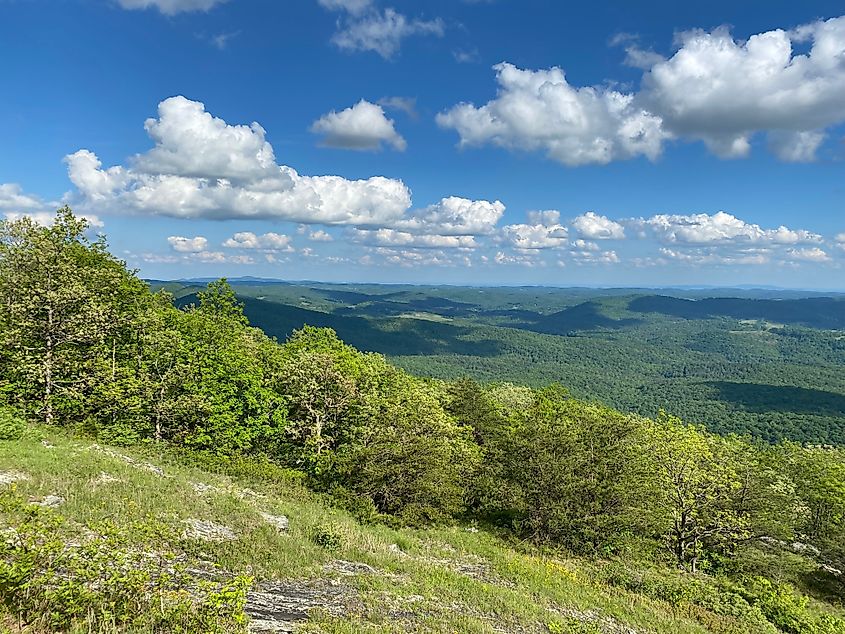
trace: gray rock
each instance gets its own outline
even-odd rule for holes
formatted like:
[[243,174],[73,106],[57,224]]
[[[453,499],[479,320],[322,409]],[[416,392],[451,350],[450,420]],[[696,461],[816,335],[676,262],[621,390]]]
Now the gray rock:
[[0,486],[4,486],[12,484],[16,482],[25,481],[29,479],[28,475],[21,472],[13,471],[8,471],[6,472],[0,472]]
[[334,572],[344,576],[355,576],[365,574],[375,574],[379,573],[376,569],[363,562],[353,562],[342,560],[336,560],[327,564],[323,568],[325,572]]
[[264,512],[260,512],[260,516],[269,524],[275,527],[280,531],[287,531],[289,526],[289,521],[287,517],[283,516],[278,516],[270,514]]
[[101,472],[93,481],[94,486],[105,484],[113,483],[122,481],[120,479],[110,474],[105,472]]
[[183,533],[183,538],[204,541],[221,542],[237,540],[237,536],[231,528],[208,521],[198,519],[190,518],[182,521],[187,525]]
[[410,557],[397,543],[393,543],[388,546],[389,552],[400,557]]
[[325,580],[312,580],[308,581],[280,581],[266,582],[258,585],[248,592],[244,611],[250,617],[249,632],[267,634],[293,633],[303,621],[308,619],[310,613],[317,609],[332,616],[342,616],[348,614],[357,600],[354,591],[348,586]]
[[61,496],[51,494],[46,496],[39,501],[34,501],[33,504],[46,508],[57,508],[65,503],[65,498]]

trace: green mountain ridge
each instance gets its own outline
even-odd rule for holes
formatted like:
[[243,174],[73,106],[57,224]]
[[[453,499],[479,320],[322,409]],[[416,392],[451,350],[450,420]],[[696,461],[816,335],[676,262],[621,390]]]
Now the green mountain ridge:
[[[155,292],[109,252],[104,237],[91,241],[86,224],[65,207],[48,227],[26,218],[0,224],[0,626],[12,634],[175,632],[506,632],[636,634],[651,632],[837,634],[845,629],[845,449],[766,438],[772,427],[754,428],[757,405],[787,411],[776,429],[794,436],[833,430],[842,397],[818,387],[840,367],[838,333],[769,323],[668,317],[631,321],[630,296],[595,298],[531,291],[450,291],[392,290],[380,297],[362,290],[267,286],[234,288],[224,280]],[[689,406],[737,402],[750,417],[724,412],[744,434],[716,434],[664,411],[660,382],[691,389],[681,400]],[[527,330],[525,311],[571,324],[590,325],[563,336]],[[612,408],[590,396],[604,391],[656,406],[653,416]],[[762,379],[795,367],[803,376],[785,389]],[[358,338],[364,352],[340,338],[336,329],[296,323],[320,318]],[[262,321],[295,330],[281,340],[254,326]],[[502,381],[505,371],[520,372],[531,381]],[[463,368],[461,378],[432,378],[453,368]],[[625,383],[645,371],[653,373],[649,383]],[[395,346],[394,361],[370,349]],[[360,306],[386,318],[355,314]],[[487,382],[468,378],[497,371]]]

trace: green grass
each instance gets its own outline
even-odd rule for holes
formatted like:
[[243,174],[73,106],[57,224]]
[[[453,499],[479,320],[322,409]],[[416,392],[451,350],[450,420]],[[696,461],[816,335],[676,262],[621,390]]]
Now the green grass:
[[[457,526],[419,530],[396,529],[381,525],[361,525],[345,512],[331,507],[327,500],[306,490],[284,470],[243,460],[194,460],[151,446],[141,450],[107,449],[54,430],[30,428],[23,440],[0,441],[0,471],[25,473],[29,478],[10,486],[30,499],[59,494],[66,502],[54,510],[80,531],[105,520],[129,530],[137,548],[149,547],[145,533],[134,528],[149,522],[170,527],[171,543],[157,546],[197,561],[213,561],[227,574],[245,573],[257,579],[332,579],[353,586],[357,598],[343,617],[314,613],[302,632],[344,633],[361,632],[623,632],[622,624],[639,632],[772,632],[766,628],[754,629],[733,617],[717,615],[694,605],[676,605],[603,581],[605,564],[541,551],[527,545],[509,542],[489,532]],[[181,537],[185,519],[207,520],[230,527],[239,538],[232,542],[199,542]],[[336,560],[365,564],[375,571],[349,576],[337,572]],[[262,519],[260,512],[289,517],[290,529],[282,533]],[[332,536],[333,548],[318,545],[317,534]],[[164,470],[164,478],[141,466],[150,463]],[[196,482],[215,488],[202,494],[195,490]]]

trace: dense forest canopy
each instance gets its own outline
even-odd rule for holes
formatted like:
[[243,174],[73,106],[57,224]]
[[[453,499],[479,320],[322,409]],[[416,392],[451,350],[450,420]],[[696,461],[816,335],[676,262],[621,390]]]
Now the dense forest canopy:
[[[232,283],[252,324],[282,340],[304,324],[333,328],[343,340],[360,349],[384,353],[393,363],[417,375],[450,380],[467,375],[484,382],[508,381],[538,387],[554,382],[564,383],[578,398],[595,399],[621,410],[655,417],[661,408],[718,433],[747,433],[773,443],[784,439],[823,444],[845,444],[845,296],[793,291],[725,289],[661,289],[631,289],[418,287],[397,285],[289,283],[240,278]],[[189,282],[153,283],[153,287],[169,289],[182,307],[195,302],[199,285]]]
[[[223,456],[257,455],[301,473],[311,487],[327,493],[365,522],[380,521],[413,525],[472,520],[506,534],[592,556],[612,556],[629,551],[694,572],[727,575],[744,583],[749,592],[776,576],[793,542],[810,543],[822,566],[788,579],[811,590],[842,582],[836,571],[845,568],[845,453],[840,449],[787,443],[765,444],[746,436],[716,435],[662,412],[651,418],[580,400],[558,383],[529,388],[506,382],[418,378],[374,353],[363,353],[343,342],[332,329],[305,326],[281,343],[251,325],[232,287],[224,280],[212,281],[189,302],[178,302],[165,290],[154,292],[109,252],[104,238],[89,239],[86,224],[65,207],[48,228],[27,219],[3,223],[0,233],[0,385],[4,421],[27,417],[120,444],[164,443]],[[845,623],[820,617],[807,632],[841,632]],[[665,373],[678,372],[678,364],[666,364]]]

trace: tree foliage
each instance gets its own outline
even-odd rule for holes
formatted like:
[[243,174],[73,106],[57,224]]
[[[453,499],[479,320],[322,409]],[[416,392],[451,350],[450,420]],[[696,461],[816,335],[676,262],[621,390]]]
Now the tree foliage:
[[[745,437],[715,435],[663,413],[651,419],[576,399],[558,384],[536,389],[505,383],[481,384],[467,378],[449,382],[418,378],[390,364],[382,355],[359,351],[340,340],[332,329],[304,327],[282,344],[250,325],[242,304],[226,280],[213,281],[191,304],[178,309],[168,293],[153,291],[109,252],[104,238],[90,239],[88,226],[63,207],[49,227],[24,219],[0,225],[0,363],[1,435],[21,434],[21,414],[55,425],[71,427],[115,443],[171,443],[214,454],[215,458],[261,456],[266,462],[298,470],[314,488],[331,493],[363,518],[415,524],[472,519],[542,544],[609,557],[638,542],[662,546],[674,564],[691,572],[716,569],[754,571],[772,547],[786,552],[796,544],[814,556],[821,570],[845,569],[845,457],[841,449],[784,443],[767,446]],[[774,613],[788,603],[789,592],[766,589]]]

